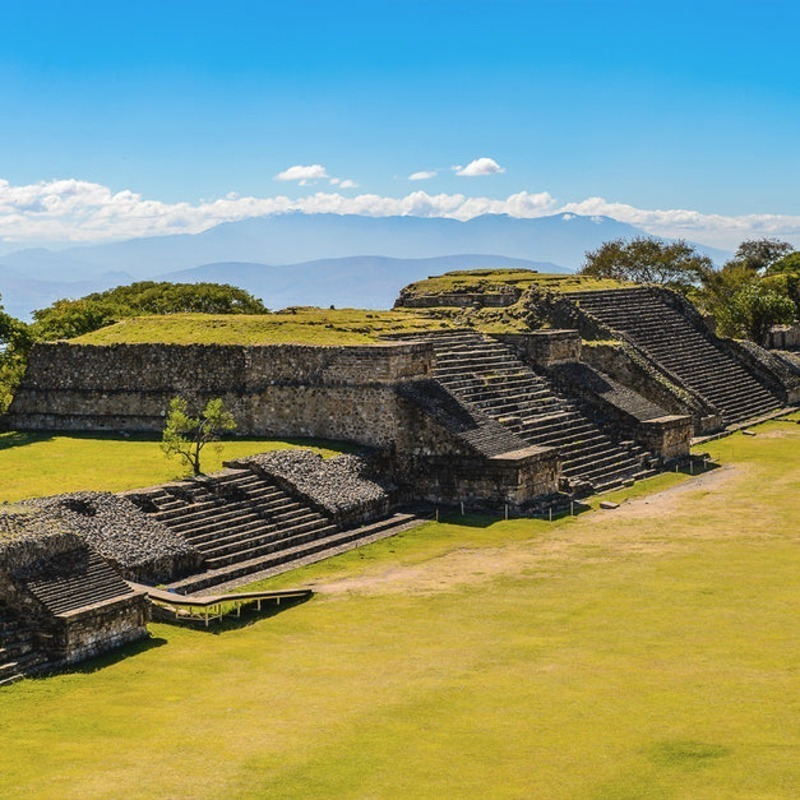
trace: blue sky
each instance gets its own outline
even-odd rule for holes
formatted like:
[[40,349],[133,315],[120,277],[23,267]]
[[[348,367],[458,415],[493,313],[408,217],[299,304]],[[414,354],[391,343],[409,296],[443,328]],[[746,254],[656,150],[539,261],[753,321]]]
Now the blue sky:
[[[380,2],[213,2],[170,0],[40,2],[4,4],[0,42],[0,178],[15,188],[71,179],[162,204],[199,204],[226,196],[303,198],[319,192],[399,198],[412,192],[504,199],[524,192],[553,199],[546,209],[606,213],[618,203],[641,211],[686,209],[700,215],[691,225],[715,225],[713,217],[776,216],[774,231],[793,234],[797,210],[800,67],[796,55],[800,4],[789,2],[571,2],[567,0]],[[328,178],[305,183],[274,180],[287,167],[322,165]],[[473,177],[458,176],[453,168],[491,157],[502,171]],[[16,238],[10,223],[0,190],[0,237]],[[678,216],[643,223],[671,234]],[[436,171],[430,180],[408,181],[410,173]],[[727,222],[705,238],[730,236]],[[330,184],[330,177],[353,181],[352,189]],[[599,196],[608,205],[584,203]]]

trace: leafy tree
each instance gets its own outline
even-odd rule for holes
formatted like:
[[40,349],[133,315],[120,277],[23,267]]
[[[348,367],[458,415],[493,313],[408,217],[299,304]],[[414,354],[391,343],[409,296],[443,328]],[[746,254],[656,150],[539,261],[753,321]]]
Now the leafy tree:
[[219,439],[221,434],[236,429],[237,424],[232,413],[226,409],[221,398],[210,399],[204,408],[199,414],[192,414],[187,401],[181,397],[173,397],[170,403],[162,436],[162,449],[168,457],[177,456],[189,465],[194,476],[201,475],[201,452],[208,443]]
[[762,239],[742,241],[733,257],[732,262],[758,273],[764,273],[794,250],[793,246],[789,243],[775,239],[763,238]]
[[779,286],[773,279],[762,279],[749,267],[739,262],[733,261],[708,277],[702,295],[702,304],[705,310],[716,317],[719,334],[740,338],[747,338],[762,344],[773,325],[789,322],[795,317],[795,304],[784,287]]
[[783,274],[792,273],[800,275],[800,252],[794,251],[776,261],[772,262],[765,272],[765,275],[769,276]]
[[697,284],[712,270],[712,262],[708,257],[700,254],[684,241],[666,242],[650,237],[639,237],[627,242],[622,239],[605,242],[599,249],[585,253],[585,263],[579,274],[600,278],[608,278],[639,283],[660,284],[684,291]]
[[12,317],[4,311],[0,304],[0,413],[4,412],[10,404],[15,390],[21,379],[25,369],[28,352],[33,341],[29,327],[24,323]]
[[151,314],[196,313],[221,314],[264,314],[268,312],[263,303],[244,290],[225,284],[205,283],[191,284],[145,281],[91,294],[77,300],[61,299],[46,308],[34,312],[34,331],[38,339],[47,340],[77,337],[128,317]]

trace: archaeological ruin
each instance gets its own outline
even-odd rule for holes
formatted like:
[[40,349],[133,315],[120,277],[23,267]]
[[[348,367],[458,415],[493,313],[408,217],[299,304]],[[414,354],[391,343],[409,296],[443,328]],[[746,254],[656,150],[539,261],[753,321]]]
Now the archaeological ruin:
[[547,291],[533,284],[523,296],[529,325],[481,326],[466,312],[486,310],[499,314],[522,303],[523,288],[498,281],[488,287],[429,288],[423,283],[401,293],[397,307],[442,314],[442,329],[394,335],[366,345],[77,344],[69,341],[37,345],[3,426],[9,430],[160,432],[169,400],[178,394],[197,404],[221,396],[237,418],[240,434],[264,437],[308,437],[341,440],[361,446],[364,452],[325,459],[303,450],[275,452],[228,463],[222,473],[117,494],[86,492],[20,502],[0,514],[0,683],[38,670],[59,668],[145,636],[149,605],[143,584],[188,594],[241,585],[382,538],[422,522],[440,507],[512,515],[549,515],[585,498],[688,463],[691,441],[783,413],[800,400],[800,362],[785,352],[717,337],[710,322],[680,295],[655,286]]

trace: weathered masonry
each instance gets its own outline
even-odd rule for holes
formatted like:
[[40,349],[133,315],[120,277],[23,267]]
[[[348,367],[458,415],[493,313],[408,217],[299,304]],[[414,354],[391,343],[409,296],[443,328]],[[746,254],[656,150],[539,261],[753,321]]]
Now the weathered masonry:
[[[688,455],[689,419],[642,397],[580,361],[581,343],[576,333],[535,333],[495,338],[473,333],[452,331],[410,341],[396,341],[369,347],[116,345],[105,347],[61,343],[37,346],[7,422],[16,429],[158,431],[170,398],[178,393],[196,403],[220,395],[236,415],[241,433],[252,435],[332,438],[356,442],[383,451],[388,471],[414,498],[498,509],[506,505],[521,511],[533,502],[561,490],[581,494],[613,487],[651,473],[661,464]],[[592,392],[580,376],[581,391],[574,391],[575,376],[565,365],[570,364],[596,378]]]

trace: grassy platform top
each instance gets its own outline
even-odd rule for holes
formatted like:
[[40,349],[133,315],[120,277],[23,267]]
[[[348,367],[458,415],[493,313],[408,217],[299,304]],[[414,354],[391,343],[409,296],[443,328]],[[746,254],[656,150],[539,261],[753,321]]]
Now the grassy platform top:
[[329,310],[302,306],[290,312],[281,312],[262,315],[230,315],[180,314],[160,316],[147,316],[131,318],[72,340],[77,343],[105,345],[119,343],[218,344],[254,345],[288,343],[318,345],[367,345],[377,343],[382,335],[402,333],[414,333],[451,327],[453,323],[423,312],[411,311],[375,311],[356,309]]
[[540,285],[542,289],[563,293],[577,291],[592,291],[622,288],[628,285],[615,280],[590,278],[572,274],[562,274],[540,273],[532,270],[518,269],[475,269],[477,270],[452,271],[410,284],[403,292],[408,294],[417,295],[502,291],[504,286],[524,290],[533,285]]

